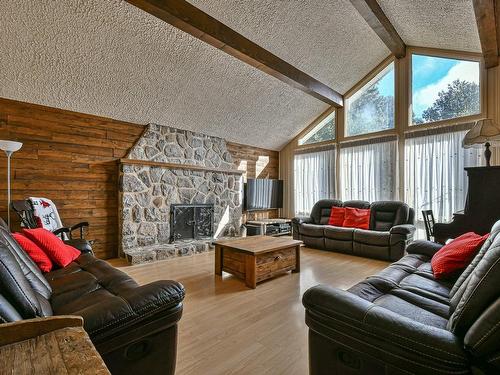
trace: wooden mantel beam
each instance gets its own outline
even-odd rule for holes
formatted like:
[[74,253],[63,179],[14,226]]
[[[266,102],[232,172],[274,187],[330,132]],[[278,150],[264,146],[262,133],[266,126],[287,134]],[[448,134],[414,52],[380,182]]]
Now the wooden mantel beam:
[[385,14],[376,0],[350,0],[353,5],[369,25],[384,43],[396,58],[403,58],[406,54],[406,46],[402,39],[390,21]]
[[500,48],[498,37],[499,36],[497,27],[499,27],[498,23],[500,20],[497,18],[498,10],[495,5],[500,6],[500,2],[493,0],[473,0],[473,4],[475,15],[481,46],[483,56],[486,68],[491,68],[498,65],[499,48]]
[[343,107],[343,96],[328,86],[322,83],[263,48],[184,0],[127,0],[127,2],[187,33],[270,75],[330,105],[338,107]]

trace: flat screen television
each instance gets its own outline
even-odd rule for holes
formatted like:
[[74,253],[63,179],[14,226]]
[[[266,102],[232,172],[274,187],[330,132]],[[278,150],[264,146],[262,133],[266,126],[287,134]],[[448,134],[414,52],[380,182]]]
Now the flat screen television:
[[274,179],[249,179],[244,186],[244,209],[247,211],[251,211],[273,209],[282,208],[283,204],[283,181]]

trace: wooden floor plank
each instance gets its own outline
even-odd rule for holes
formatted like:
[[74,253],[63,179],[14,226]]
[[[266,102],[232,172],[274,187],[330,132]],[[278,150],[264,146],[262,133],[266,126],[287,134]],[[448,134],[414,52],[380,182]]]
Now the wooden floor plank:
[[124,260],[111,260],[110,263],[120,268],[142,284],[161,279],[173,279],[183,283],[187,292],[183,316],[179,326],[179,342],[176,375],[218,374],[260,375],[265,374],[308,374],[307,328],[304,322],[304,309],[301,302],[302,295],[309,288],[318,284],[326,284],[345,289],[386,267],[387,262],[305,248],[301,249],[301,272],[287,274],[258,284],[256,289],[248,289],[241,280],[226,273],[221,276],[214,276],[214,252],[137,266],[124,266]]

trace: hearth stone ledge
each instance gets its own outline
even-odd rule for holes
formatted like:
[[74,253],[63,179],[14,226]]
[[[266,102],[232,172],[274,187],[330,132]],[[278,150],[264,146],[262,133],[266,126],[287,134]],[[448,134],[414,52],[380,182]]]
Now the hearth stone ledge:
[[141,264],[180,257],[190,256],[206,252],[214,249],[210,244],[214,241],[211,239],[206,239],[202,240],[190,240],[178,241],[171,244],[158,244],[130,249],[124,250],[125,257],[130,264],[133,265]]

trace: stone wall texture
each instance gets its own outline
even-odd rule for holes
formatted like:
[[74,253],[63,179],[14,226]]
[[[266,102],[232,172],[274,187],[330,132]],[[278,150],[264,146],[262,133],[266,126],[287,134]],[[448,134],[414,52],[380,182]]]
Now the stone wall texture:
[[[157,250],[159,245],[168,245],[170,234],[170,204],[186,204],[209,203],[214,204],[214,223],[215,237],[234,235],[239,232],[242,214],[242,183],[241,174],[229,172],[236,169],[231,156],[227,149],[225,140],[218,138],[150,123],[142,136],[132,148],[127,158],[137,160],[194,165],[219,170],[211,171],[167,168],[163,166],[131,165],[122,164],[120,174],[120,208],[121,244],[122,254],[137,254],[142,251],[147,252],[153,247]],[[191,252],[180,250],[170,255],[186,255]]]

